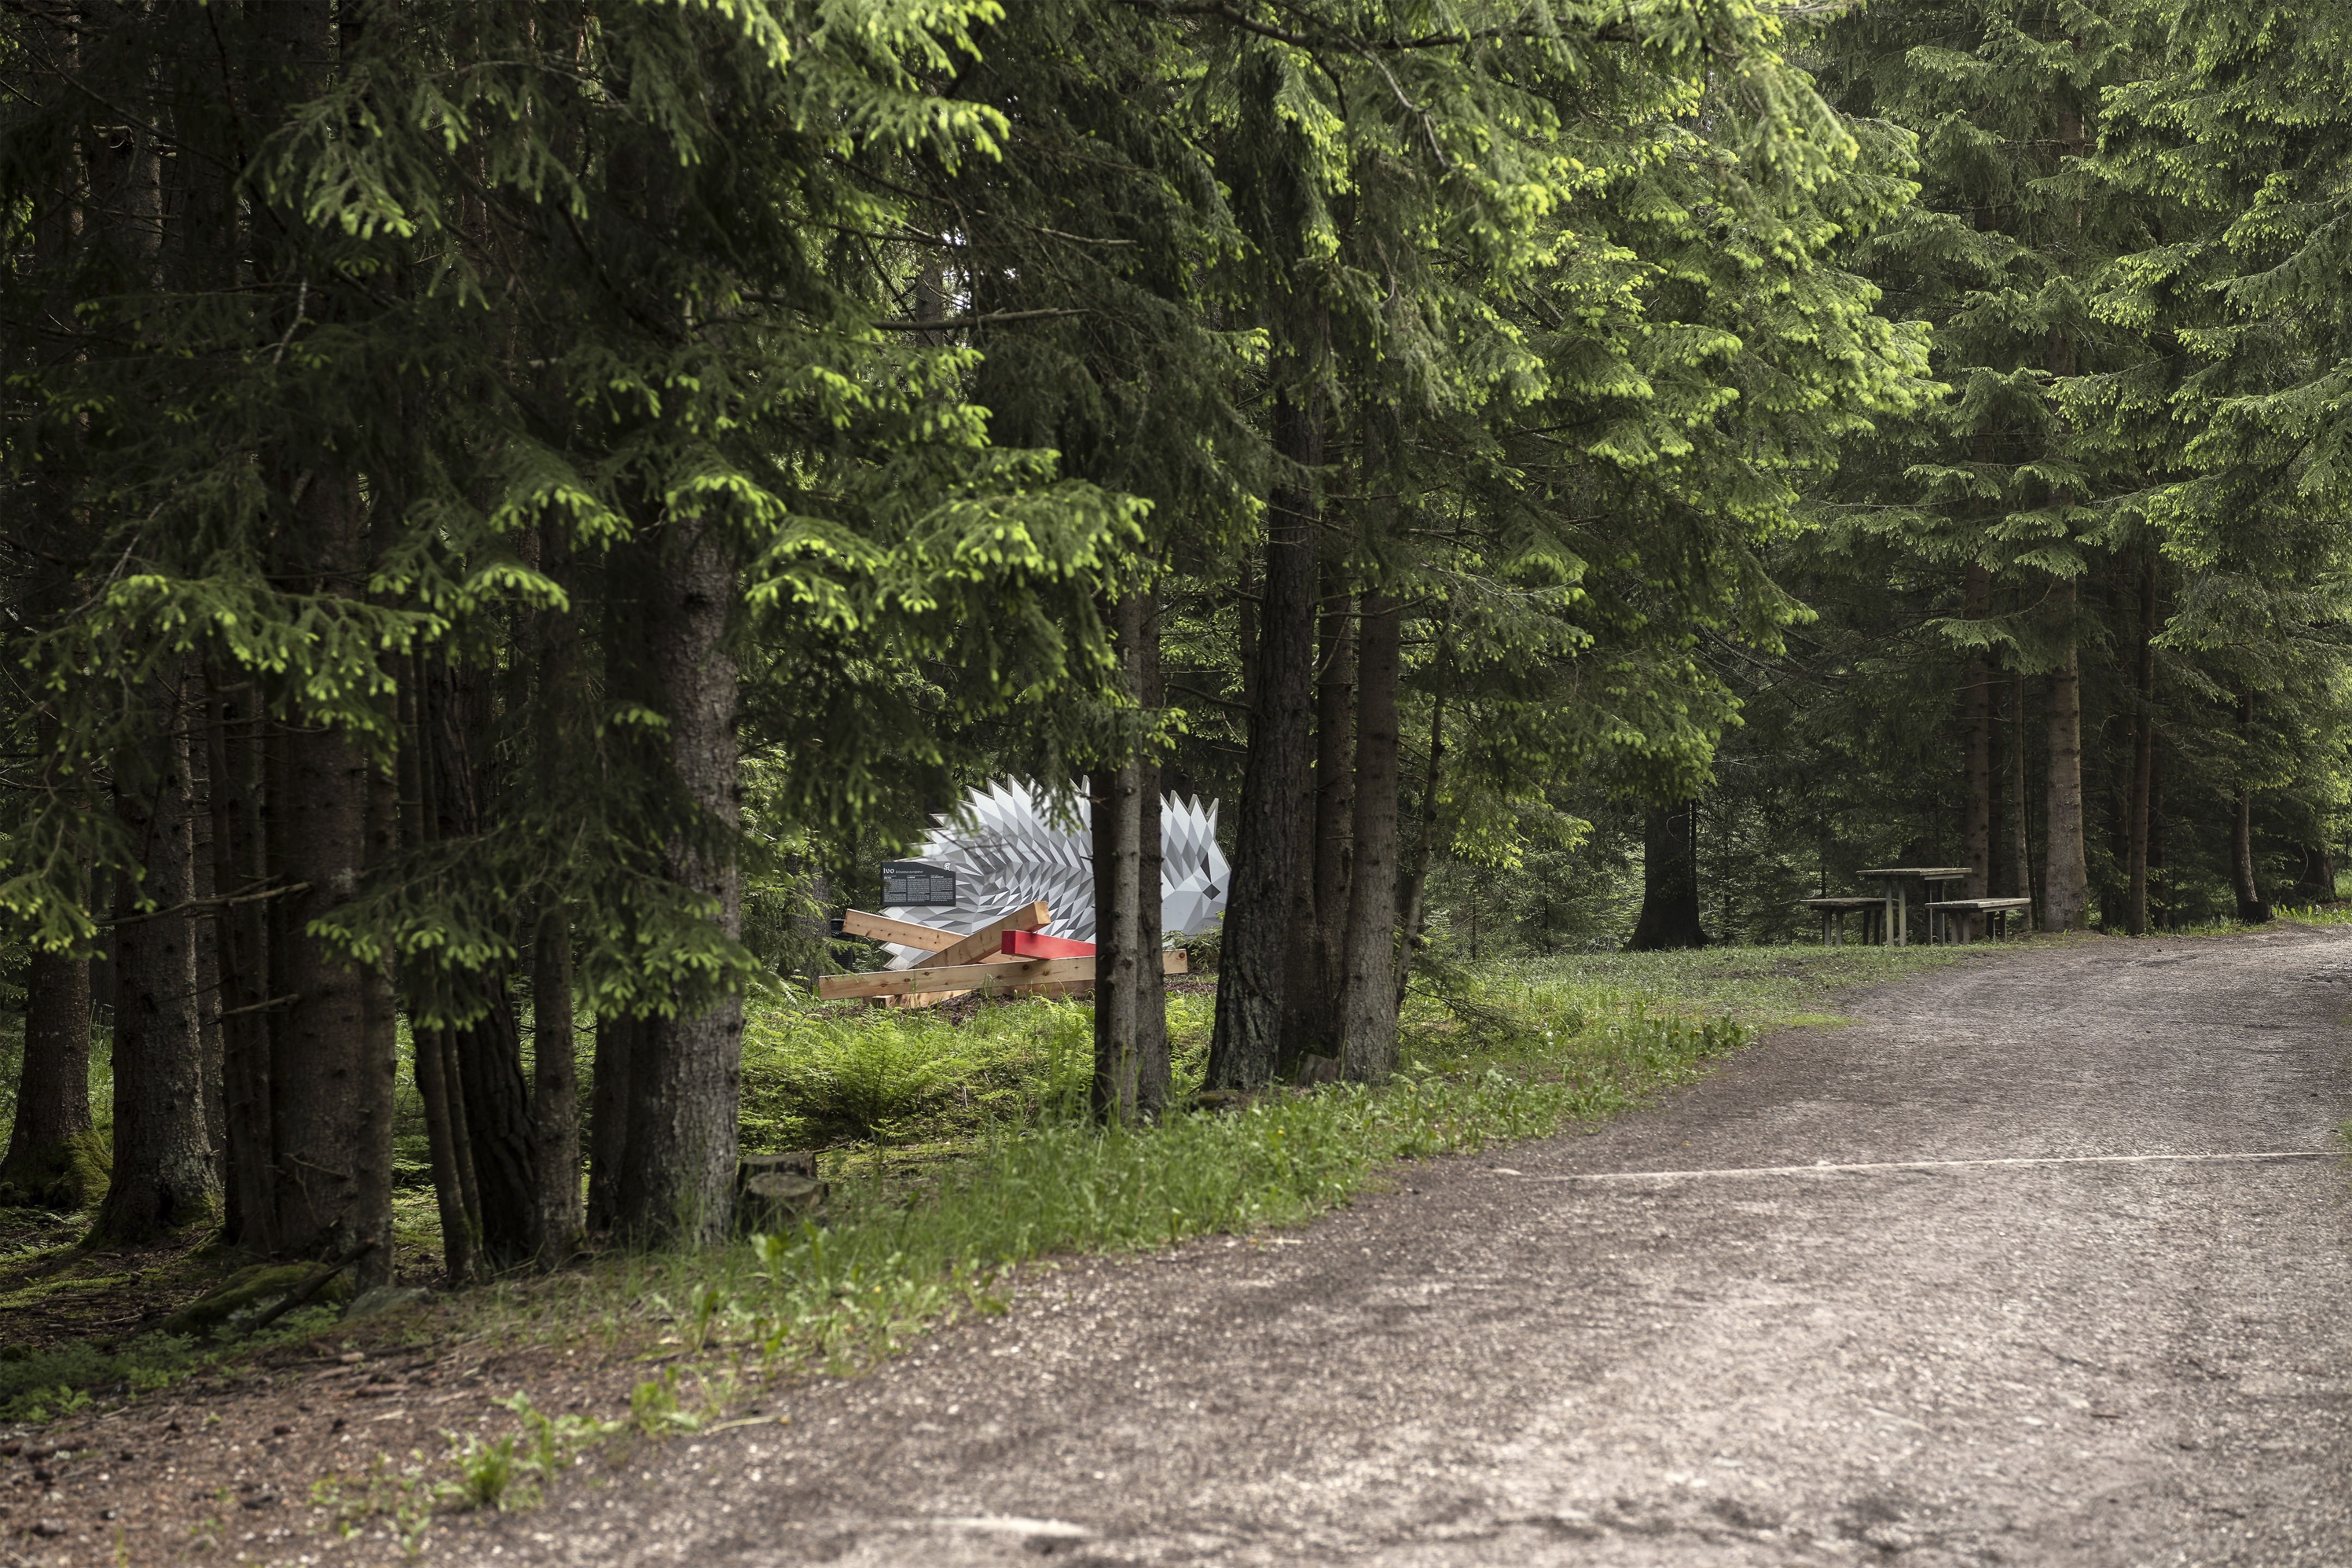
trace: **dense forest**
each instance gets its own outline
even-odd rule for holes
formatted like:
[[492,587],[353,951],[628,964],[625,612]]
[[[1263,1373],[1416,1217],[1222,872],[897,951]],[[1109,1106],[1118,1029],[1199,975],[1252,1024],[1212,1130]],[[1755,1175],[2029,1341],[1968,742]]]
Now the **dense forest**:
[[[1316,1053],[1373,1082],[1394,1066],[1399,998],[1416,971],[1570,946],[1788,941],[1812,929],[1796,900],[1890,860],[1969,867],[1968,895],[2022,894],[2044,931],[2264,920],[2273,902],[2331,900],[2347,819],[2346,266],[2347,14],[2241,0],[953,1],[637,0],[21,0],[0,15],[7,682],[0,882],[24,1050],[1,1186],[55,1202],[88,1177],[93,1029],[115,1084],[99,1235],[126,1240],[218,1219],[244,1247],[385,1268],[396,1073],[423,1097],[451,1273],[561,1260],[584,1234],[691,1243],[727,1224],[743,995],[850,959],[825,929],[968,784],[1005,774],[1086,792],[1106,955],[1160,946],[1151,886],[1163,791],[1218,799],[1233,869],[1207,1079],[1249,1091]],[[1169,1081],[1155,965],[1107,965],[1095,1012],[1099,1113],[1156,1117]]]

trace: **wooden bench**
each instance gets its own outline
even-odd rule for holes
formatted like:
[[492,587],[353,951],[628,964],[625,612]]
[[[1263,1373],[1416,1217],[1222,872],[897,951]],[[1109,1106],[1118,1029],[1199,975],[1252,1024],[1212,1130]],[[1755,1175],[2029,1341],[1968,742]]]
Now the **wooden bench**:
[[1863,918],[1862,940],[1866,945],[1873,941],[1872,928],[1874,920],[1884,921],[1885,900],[1878,896],[1829,896],[1801,900],[1802,904],[1816,910],[1822,920],[1822,945],[1844,945],[1844,918],[1849,914],[1860,914]]
[[1997,920],[1997,936],[2004,940],[2008,933],[2008,918],[2012,911],[2030,910],[2032,901],[2029,897],[1949,900],[1932,901],[1925,906],[1931,915],[1943,914],[1955,920],[1962,916],[1985,918],[1990,927]]

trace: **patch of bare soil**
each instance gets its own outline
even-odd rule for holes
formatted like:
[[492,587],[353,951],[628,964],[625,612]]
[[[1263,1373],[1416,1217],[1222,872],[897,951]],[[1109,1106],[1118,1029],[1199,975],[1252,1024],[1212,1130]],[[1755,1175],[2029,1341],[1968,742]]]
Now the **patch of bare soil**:
[[87,1227],[80,1217],[36,1210],[0,1210],[0,1360],[12,1360],[81,1339],[135,1336],[250,1260],[226,1253],[202,1254],[186,1241],[143,1247],[86,1248],[75,1245]]
[[439,1310],[428,1308],[342,1323],[304,1343],[260,1351],[240,1367],[98,1414],[73,1415],[41,1427],[0,1427],[0,1563],[14,1568],[192,1562],[267,1565],[396,1559],[432,1536],[468,1528],[463,1512],[433,1512],[434,1489],[453,1480],[452,1443],[494,1440],[515,1430],[518,1419],[505,1402],[523,1394],[538,1411],[613,1421],[628,1415],[630,1394],[648,1370],[625,1354],[546,1347],[496,1351],[451,1342]]
[[[473,1339],[445,1303],[329,1323],[304,1335],[250,1345],[215,1342],[200,1346],[194,1376],[185,1357],[147,1357],[131,1342],[256,1261],[243,1253],[191,1240],[139,1248],[81,1248],[79,1216],[0,1209],[0,1392],[16,1398],[44,1365],[74,1365],[87,1405],[51,1421],[0,1422],[0,1568],[193,1562],[263,1565],[402,1558],[422,1538],[467,1527],[448,1494],[453,1444],[493,1442],[517,1430],[516,1394],[540,1413],[609,1421],[628,1415],[631,1391],[653,1371],[633,1356],[646,1347],[491,1347]],[[439,1264],[428,1251],[404,1245],[396,1257],[398,1284],[429,1284]],[[122,1381],[87,1387],[89,1363],[119,1365]],[[142,1394],[131,1380],[170,1376],[170,1386]],[[561,1276],[527,1288],[559,1292],[569,1283]]]

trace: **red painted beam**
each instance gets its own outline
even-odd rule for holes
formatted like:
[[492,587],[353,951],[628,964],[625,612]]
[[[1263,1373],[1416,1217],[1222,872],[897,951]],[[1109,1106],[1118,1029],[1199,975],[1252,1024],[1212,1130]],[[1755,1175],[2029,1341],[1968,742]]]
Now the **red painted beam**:
[[1096,944],[1049,936],[1033,931],[1006,931],[1002,937],[1001,953],[1028,959],[1060,959],[1096,956]]

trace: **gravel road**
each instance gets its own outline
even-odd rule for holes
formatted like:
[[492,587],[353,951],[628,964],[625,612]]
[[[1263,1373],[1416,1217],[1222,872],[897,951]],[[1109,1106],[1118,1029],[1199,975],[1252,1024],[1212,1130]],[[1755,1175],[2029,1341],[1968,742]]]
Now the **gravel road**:
[[446,1543],[472,1562],[693,1565],[1085,1563],[1469,1565],[2093,1564],[2352,1564],[2352,1214],[2334,1131],[2352,1089],[2338,1018],[2352,1005],[2352,933],[2303,928],[2229,940],[2084,943],[1978,961],[1851,1002],[1861,1025],[1773,1037],[1662,1109],[1587,1134],[1406,1170],[1401,1189],[1265,1245],[1212,1241],[1153,1258],[1074,1263],[1005,1318],[951,1331],[873,1377],[793,1394],[790,1423],[668,1446],[617,1483],[561,1490],[545,1509]]

